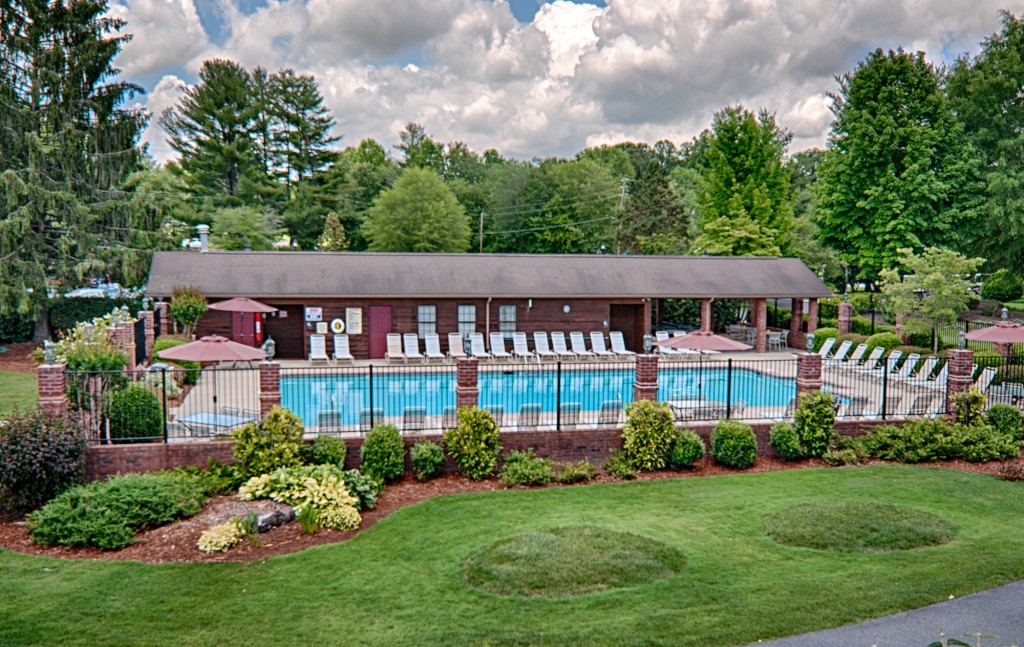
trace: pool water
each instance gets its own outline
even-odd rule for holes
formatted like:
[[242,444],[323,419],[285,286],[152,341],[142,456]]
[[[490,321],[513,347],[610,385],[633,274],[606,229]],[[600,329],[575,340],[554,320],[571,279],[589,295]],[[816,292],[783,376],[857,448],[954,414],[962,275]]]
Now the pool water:
[[[373,375],[372,404],[367,371],[338,374],[281,375],[282,405],[301,417],[305,426],[318,425],[318,413],[327,410],[340,411],[340,425],[357,425],[360,410],[372,408],[383,409],[384,416],[400,416],[407,406],[424,406],[428,416],[442,415],[446,407],[454,407],[456,402],[456,377],[454,371],[400,371],[378,372]],[[559,403],[579,402],[583,411],[598,411],[604,401],[616,400],[626,403],[632,401],[634,376],[633,369],[562,371],[560,399],[557,388],[558,374],[554,368],[547,370],[527,370],[503,372],[483,371],[479,373],[479,402],[482,407],[502,406],[507,413],[517,412],[522,404],[538,403],[544,412],[556,412]],[[795,381],[740,368],[732,369],[732,389],[728,389],[727,368],[694,367],[673,369],[659,373],[659,400],[701,399],[736,402],[743,401],[749,406],[785,406],[795,394]]]

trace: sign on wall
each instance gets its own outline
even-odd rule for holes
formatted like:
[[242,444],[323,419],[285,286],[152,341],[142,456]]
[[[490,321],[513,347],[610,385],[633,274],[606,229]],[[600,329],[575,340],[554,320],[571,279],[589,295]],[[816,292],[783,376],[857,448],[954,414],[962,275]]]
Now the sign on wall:
[[305,321],[310,322],[317,322],[322,320],[322,307],[305,307]]
[[361,308],[346,308],[345,313],[346,327],[350,335],[358,335],[362,333],[362,312]]

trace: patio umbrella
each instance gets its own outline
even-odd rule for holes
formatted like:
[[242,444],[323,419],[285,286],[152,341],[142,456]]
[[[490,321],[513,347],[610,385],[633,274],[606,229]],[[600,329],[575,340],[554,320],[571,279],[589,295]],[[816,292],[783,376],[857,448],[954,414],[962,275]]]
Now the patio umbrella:
[[163,359],[205,362],[236,361],[252,361],[266,358],[266,354],[263,350],[232,341],[224,337],[214,335],[203,337],[198,340],[158,352],[158,357]]
[[972,331],[966,334],[967,340],[1009,344],[1018,343],[1024,343],[1024,326],[1014,322],[1005,321],[1001,321],[996,324]]
[[223,311],[253,313],[265,313],[276,312],[278,309],[258,301],[245,297],[239,297],[208,305],[210,309]]
[[709,331],[695,331],[682,336],[672,337],[663,341],[656,342],[657,345],[666,348],[723,351],[734,351],[751,350],[751,346],[713,333]]

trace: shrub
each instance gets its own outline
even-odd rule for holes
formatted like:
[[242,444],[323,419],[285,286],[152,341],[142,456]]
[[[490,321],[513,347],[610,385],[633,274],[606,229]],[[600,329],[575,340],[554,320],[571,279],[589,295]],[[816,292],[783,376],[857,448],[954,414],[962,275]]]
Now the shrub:
[[729,467],[744,469],[751,466],[755,462],[757,451],[756,438],[751,427],[741,422],[730,420],[720,420],[711,435],[711,452],[716,461]]
[[178,288],[174,290],[169,308],[170,317],[176,324],[183,327],[185,336],[191,335],[192,330],[196,323],[207,311],[207,305],[206,300],[196,288]]
[[628,480],[632,480],[639,474],[639,470],[634,466],[625,452],[618,450],[611,450],[608,455],[604,463],[604,469],[607,474],[613,477]]
[[57,495],[84,480],[86,441],[82,428],[70,419],[48,417],[37,411],[26,414],[12,413],[0,428],[0,514],[19,514],[39,507]]
[[838,329],[834,328],[825,327],[816,329],[813,333],[815,337],[814,346],[811,350],[813,352],[818,352],[828,338],[833,338],[837,339],[836,347],[834,345],[832,353],[838,346],[838,339],[840,336]]
[[480,480],[492,475],[496,467],[501,446],[498,429],[488,411],[472,408],[461,408],[458,412],[458,423],[455,428],[447,431],[444,436],[445,447],[457,465],[460,473],[473,480]]
[[597,470],[586,458],[575,462],[556,462],[552,468],[552,479],[558,483],[569,484],[584,482],[593,478],[597,475]]
[[1017,407],[1002,403],[998,403],[991,406],[986,415],[987,422],[991,426],[998,432],[1020,440],[1024,434],[1024,424],[1022,424],[1021,412]]
[[163,409],[159,398],[151,391],[143,386],[132,384],[114,393],[111,399],[108,414],[110,429],[110,437],[115,441],[132,442],[141,439],[155,439],[163,436]]
[[356,469],[342,471],[342,475],[350,494],[358,500],[358,509],[363,510],[375,508],[376,501],[383,487],[382,483],[371,476],[364,474]]
[[320,435],[312,443],[302,446],[302,459],[305,463],[314,465],[325,464],[335,465],[343,468],[347,453],[347,444],[341,439],[336,437]]
[[687,469],[691,468],[695,462],[703,458],[706,450],[704,442],[699,435],[690,430],[678,430],[673,433],[672,440],[668,455],[667,463],[668,467],[674,470]]
[[937,419],[918,419],[908,421],[901,426],[885,425],[871,429],[865,439],[866,446],[871,456],[881,459],[910,463],[925,462],[951,458],[951,425],[945,421]]
[[622,430],[624,449],[632,464],[640,470],[654,470],[663,469],[666,465],[667,459],[675,434],[675,429],[670,408],[667,403],[645,400],[629,403],[626,407],[627,421]]
[[500,475],[501,483],[507,487],[519,485],[526,486],[544,486],[550,482],[552,475],[552,461],[543,458],[537,457],[533,449],[529,448],[523,451],[512,451],[506,458]]
[[206,497],[198,480],[174,474],[163,473],[159,474],[130,474],[114,477],[106,481],[77,486],[56,497],[39,510],[28,515],[32,540],[44,545],[93,546],[107,550],[115,550],[133,543],[135,534],[146,529],[160,526],[195,514],[201,509]]
[[244,477],[240,476],[234,464],[222,464],[211,458],[206,469],[193,465],[183,466],[161,472],[173,474],[193,479],[202,487],[205,496],[224,495],[233,493],[244,481]]
[[[354,530],[361,524],[361,518],[357,509],[358,501],[350,492],[341,469],[333,464],[284,468],[249,479],[239,490],[239,497],[244,500],[268,498],[295,508],[297,515],[301,515],[306,519],[307,527],[323,527],[338,530]],[[307,507],[316,510],[315,520],[311,519]]]
[[109,298],[96,296],[98,297],[75,297],[50,299],[47,304],[47,314],[51,330],[61,331],[70,329],[82,322],[86,322],[108,315],[115,308],[120,309],[122,305],[127,305],[129,312],[135,313],[141,310],[141,299],[122,297]]
[[182,389],[172,375],[166,375],[161,371],[148,371],[142,375],[139,384],[147,388],[159,397],[177,398],[181,395]]
[[1003,268],[986,277],[982,285],[981,292],[981,298],[994,300],[1003,303],[1020,299],[1024,292],[1024,283],[1008,270]]
[[30,314],[22,314],[14,310],[9,310],[5,313],[0,315],[0,343],[18,343],[31,341],[35,329],[36,317]]
[[890,332],[879,332],[870,336],[865,342],[867,345],[866,354],[870,354],[876,347],[882,347],[887,352],[903,344],[902,338],[894,333]]
[[950,399],[953,410],[954,418],[958,423],[967,425],[981,423],[982,421],[982,413],[985,401],[985,395],[976,387],[972,386],[966,391],[953,394]]
[[443,449],[439,444],[429,441],[421,440],[410,449],[410,456],[416,478],[421,481],[429,480],[439,475],[443,467],[445,459]]
[[237,460],[240,472],[244,477],[267,473],[279,468],[300,465],[303,427],[300,419],[294,413],[276,405],[261,422],[242,426],[231,433],[235,443],[233,454]]
[[982,462],[1018,458],[1020,454],[1020,442],[1019,437],[1000,433],[992,427],[985,425],[968,426],[964,425],[956,425],[953,429],[953,436],[952,449],[955,457],[970,462]]
[[840,437],[837,443],[837,447],[826,452],[823,459],[831,466],[838,466],[852,464],[858,464],[866,462],[870,457],[863,438],[861,437]]
[[794,413],[794,428],[803,455],[817,458],[822,456],[833,443],[835,434],[834,425],[836,406],[831,394],[819,391],[805,394],[800,399],[800,403]]
[[779,422],[772,426],[770,432],[770,444],[783,460],[797,460],[801,459],[805,456],[794,427],[791,423],[785,422]]
[[394,481],[401,477],[404,471],[404,443],[397,426],[384,424],[376,426],[367,433],[362,446],[360,456],[360,468],[362,472],[385,483]]
[[859,316],[855,316],[851,323],[851,332],[863,335],[873,335],[871,319]]
[[[908,345],[929,350],[933,347],[933,331],[929,329],[927,330],[921,330],[909,331],[905,333],[905,340]],[[941,346],[941,339],[940,341],[940,348]]]
[[246,535],[246,531],[238,518],[231,521],[219,524],[201,533],[197,546],[199,550],[208,554],[225,551],[233,547],[242,541]]

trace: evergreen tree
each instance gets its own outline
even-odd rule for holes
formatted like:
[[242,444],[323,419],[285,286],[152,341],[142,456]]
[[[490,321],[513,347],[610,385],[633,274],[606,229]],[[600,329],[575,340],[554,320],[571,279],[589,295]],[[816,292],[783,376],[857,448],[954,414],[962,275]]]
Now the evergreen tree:
[[343,251],[348,248],[348,244],[345,233],[345,230],[337,213],[332,212],[327,215],[323,232],[317,243],[317,249],[324,251]]
[[283,176],[286,184],[301,183],[326,167],[337,156],[329,147],[341,139],[329,133],[336,123],[324,103],[318,86],[312,75],[298,75],[291,69],[284,69],[272,76],[271,110],[276,122],[276,131],[274,135],[274,148],[284,163]]
[[433,140],[426,132],[422,125],[410,122],[400,134],[400,143],[394,147],[403,152],[403,160],[401,164],[404,167],[429,168],[440,174],[444,172],[444,147]]

